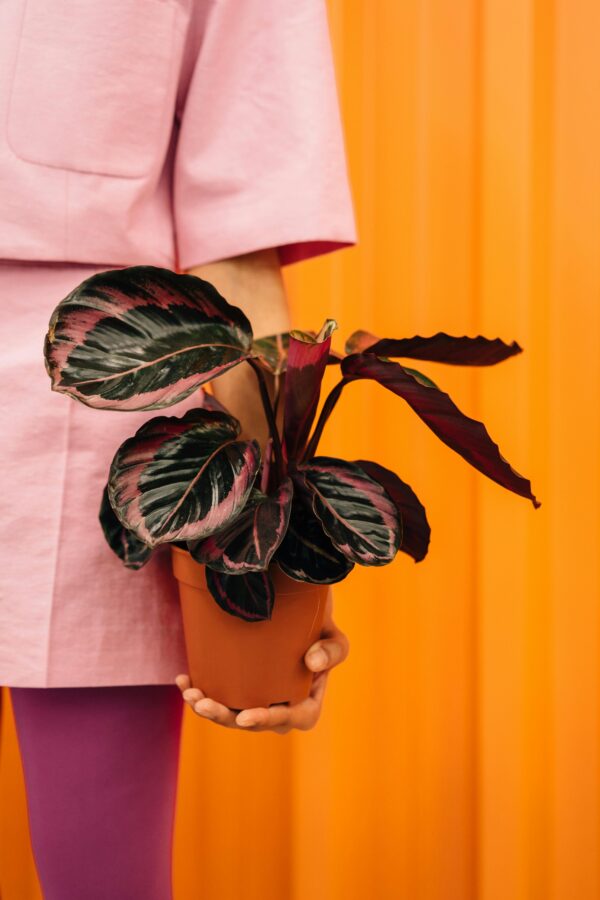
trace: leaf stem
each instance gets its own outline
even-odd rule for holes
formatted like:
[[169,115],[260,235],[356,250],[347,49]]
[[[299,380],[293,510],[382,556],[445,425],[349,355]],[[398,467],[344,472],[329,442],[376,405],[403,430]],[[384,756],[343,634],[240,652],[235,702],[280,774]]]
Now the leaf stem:
[[301,460],[305,462],[314,456],[325,425],[335,406],[339,398],[344,387],[351,379],[343,378],[334,387],[330,392],[325,401],[315,428]]
[[264,374],[259,364],[252,359],[248,359],[247,361],[254,371],[257,377],[263,406],[269,429],[273,442],[273,449],[279,477],[282,478],[284,473],[284,464],[282,446],[269,393]]

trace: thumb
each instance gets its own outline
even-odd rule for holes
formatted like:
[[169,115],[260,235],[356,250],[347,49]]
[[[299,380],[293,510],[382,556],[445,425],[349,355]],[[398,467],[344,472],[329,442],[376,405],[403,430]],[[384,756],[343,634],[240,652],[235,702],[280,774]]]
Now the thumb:
[[338,629],[336,629],[333,636],[316,642],[308,649],[304,658],[307,666],[312,672],[317,672],[332,668],[342,662],[347,657],[349,650],[349,641],[345,634]]

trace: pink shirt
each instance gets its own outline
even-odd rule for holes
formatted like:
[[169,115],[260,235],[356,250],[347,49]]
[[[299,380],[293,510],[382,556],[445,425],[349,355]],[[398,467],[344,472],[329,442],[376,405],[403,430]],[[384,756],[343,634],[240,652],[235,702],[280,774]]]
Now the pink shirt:
[[324,0],[27,0],[5,0],[0,5],[0,189],[0,258],[121,264],[151,263],[180,269],[264,247],[278,246],[284,264],[352,243],[356,240]]
[[[183,268],[262,248],[278,247],[284,264],[353,243],[356,238],[336,93],[324,0],[1,0],[0,5],[0,302],[2,306],[4,347],[0,361],[0,684],[29,687],[169,683],[186,667],[179,602],[166,547],[138,572],[127,571],[105,543],[96,517],[111,460],[120,443],[156,412],[132,413],[94,410],[51,391],[41,352],[51,310],[78,283],[99,269],[143,263]],[[163,412],[179,416],[196,403],[193,396]]]

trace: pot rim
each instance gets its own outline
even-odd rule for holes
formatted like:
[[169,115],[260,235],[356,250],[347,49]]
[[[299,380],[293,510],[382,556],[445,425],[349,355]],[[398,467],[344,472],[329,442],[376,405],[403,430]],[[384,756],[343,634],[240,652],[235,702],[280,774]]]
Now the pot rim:
[[[308,594],[323,590],[325,588],[332,588],[331,584],[307,582],[292,578],[282,571],[277,564],[272,563],[268,570],[273,580],[276,594],[278,596],[300,593]],[[180,571],[175,576],[179,581],[202,590],[207,590],[204,574],[205,565],[193,560],[189,551],[170,543],[172,554],[179,556],[183,563],[184,559],[186,566],[196,568],[188,577],[180,577],[184,574]]]

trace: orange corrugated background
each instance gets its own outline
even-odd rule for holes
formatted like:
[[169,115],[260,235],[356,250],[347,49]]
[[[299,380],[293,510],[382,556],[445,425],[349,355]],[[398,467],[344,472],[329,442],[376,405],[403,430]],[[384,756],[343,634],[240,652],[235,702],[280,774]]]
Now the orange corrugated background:
[[[421,495],[433,526],[430,556],[418,566],[404,557],[385,569],[358,571],[335,591],[336,618],[351,638],[351,656],[330,678],[322,720],[314,731],[283,736],[233,733],[186,713],[175,849],[176,900],[467,900],[590,900],[600,898],[600,836],[598,603],[600,315],[600,8],[597,0],[331,0],[329,9],[361,246],[286,270],[297,325],[318,328],[327,315],[339,319],[342,337],[359,326],[392,337],[447,331],[518,340],[526,352],[494,368],[471,371],[421,364],[466,412],[484,420],[513,466],[533,479],[541,510],[472,472],[398,400],[372,384],[351,385],[340,404],[323,450],[350,458],[374,458],[398,471]],[[40,897],[28,849],[22,783],[9,708],[4,723],[0,787],[2,900],[36,900]]]

